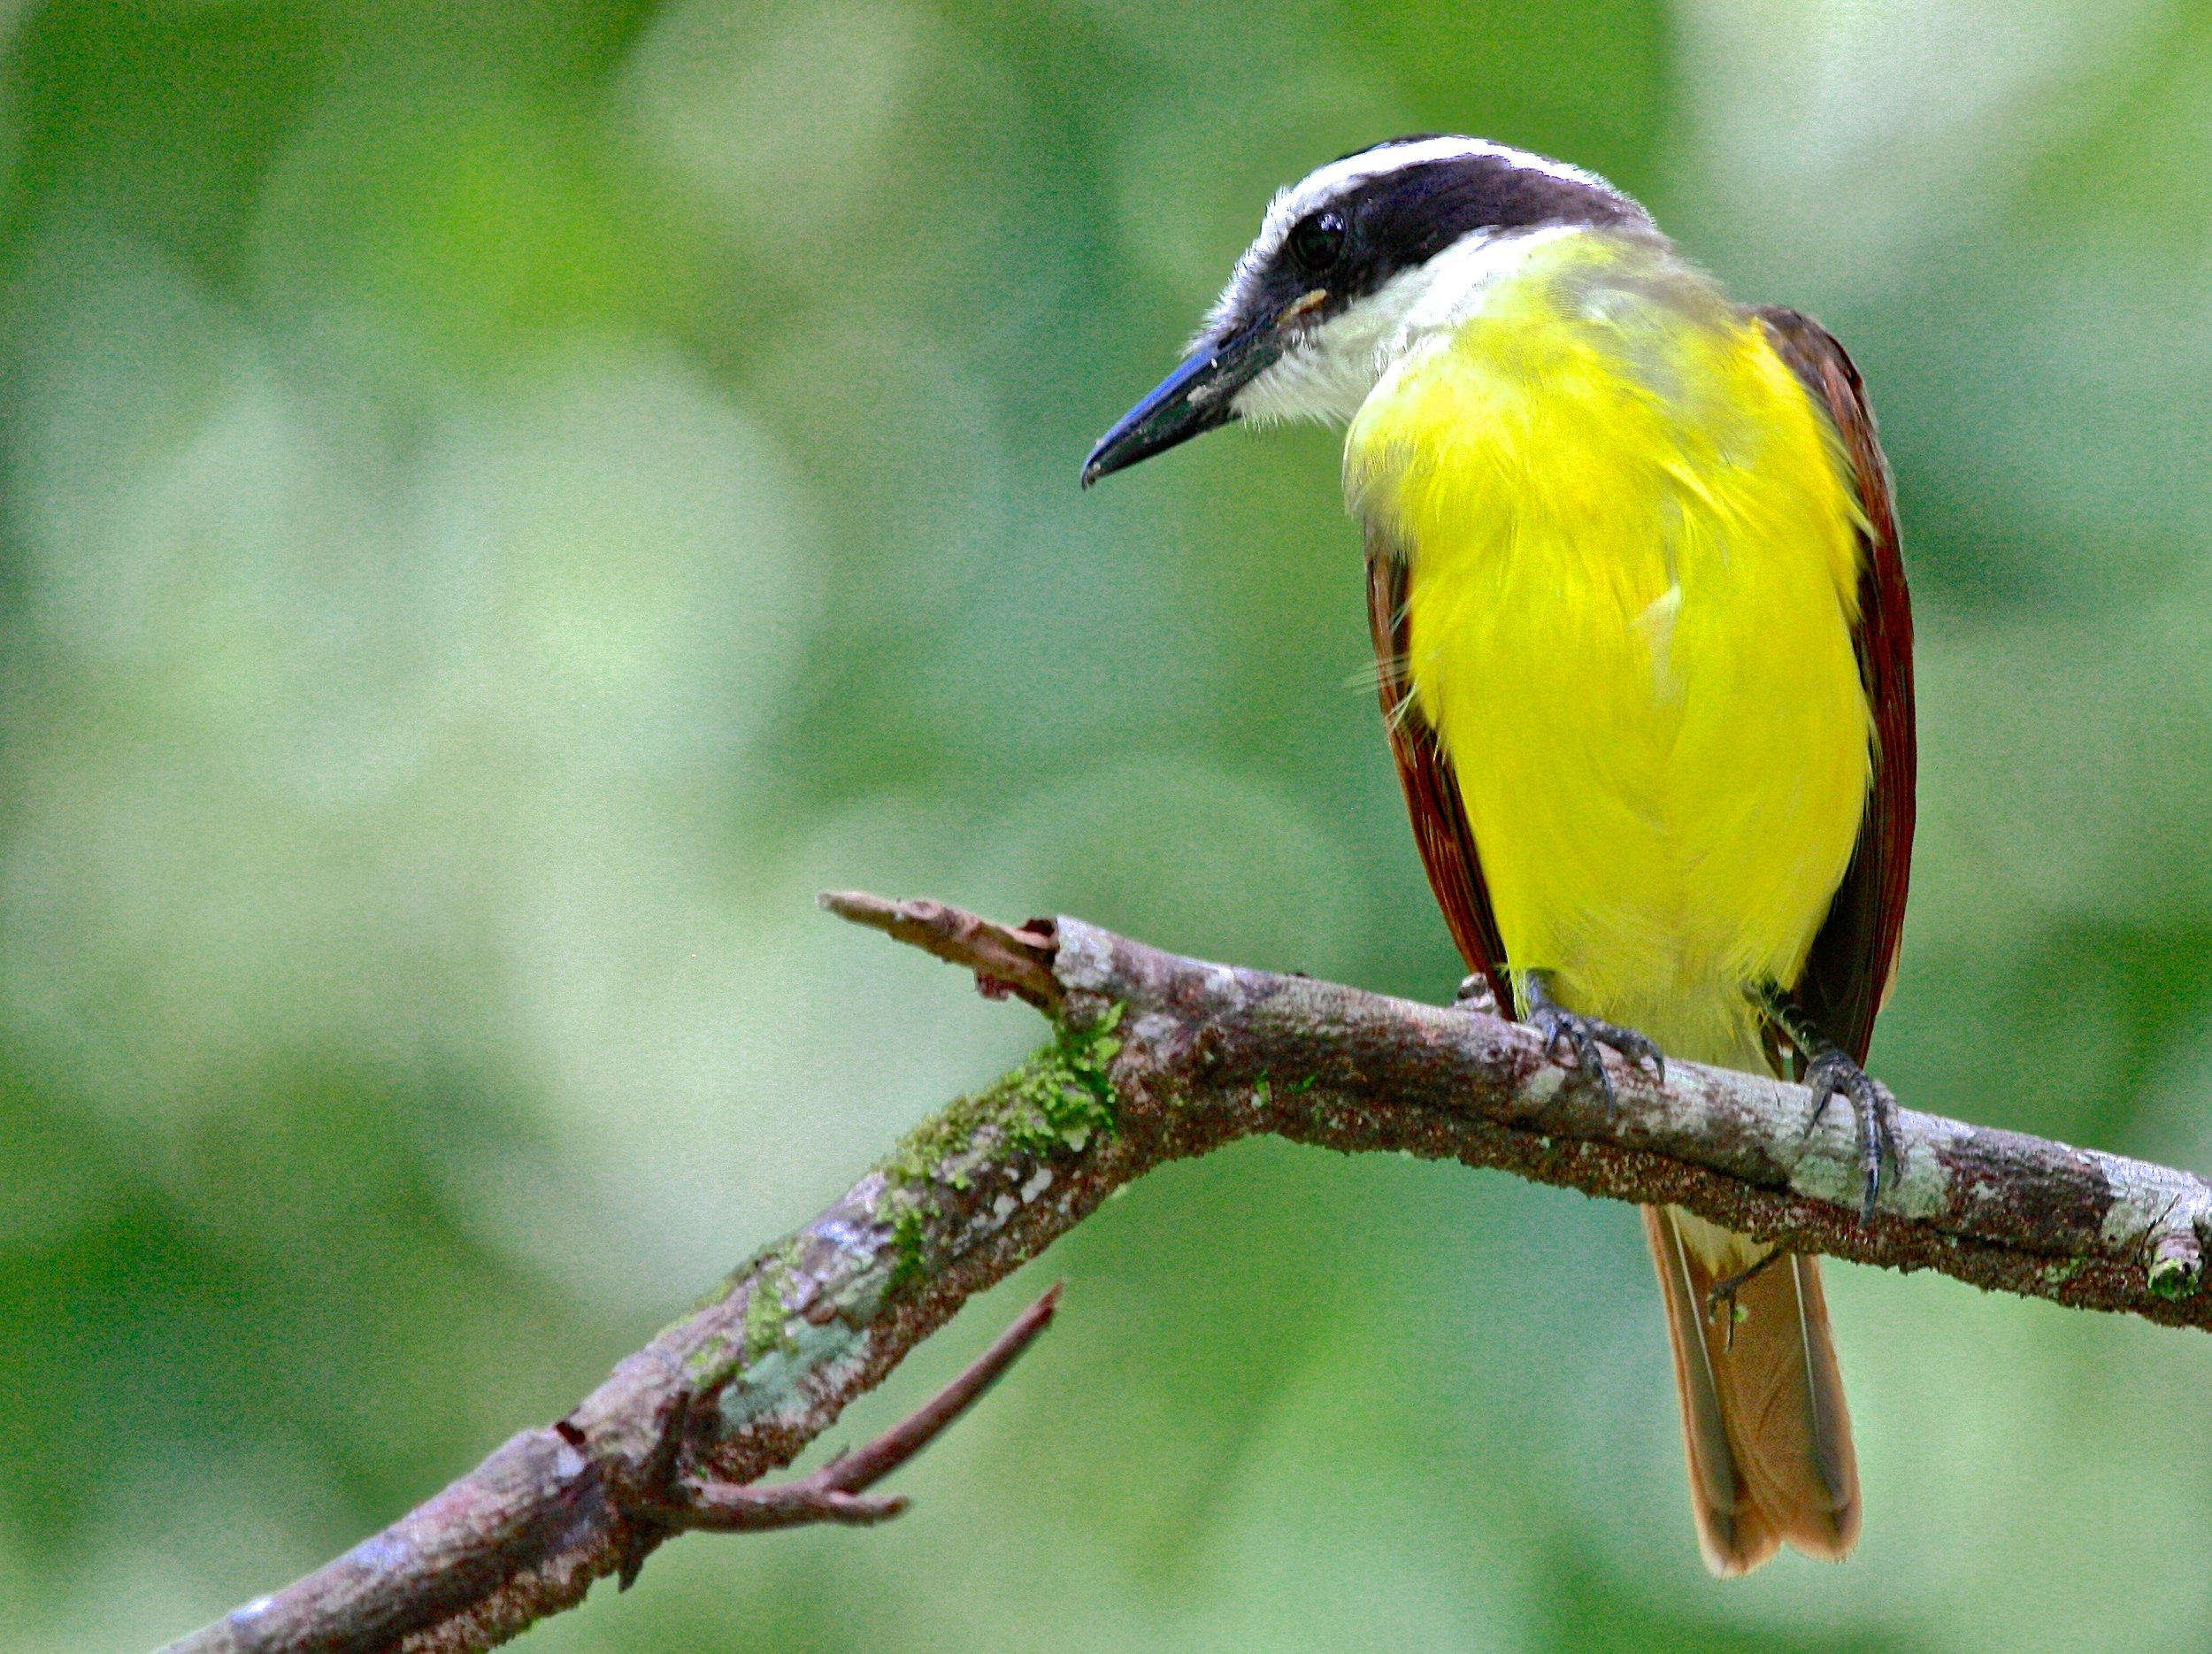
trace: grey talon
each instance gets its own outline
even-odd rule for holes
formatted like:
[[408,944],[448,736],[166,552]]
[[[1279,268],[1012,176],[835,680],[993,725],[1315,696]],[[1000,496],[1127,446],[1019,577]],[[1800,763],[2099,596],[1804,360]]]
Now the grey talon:
[[1617,1101],[1617,1093],[1602,1060],[1602,1048],[1611,1048],[1632,1065],[1645,1062],[1664,1079],[1664,1058],[1655,1043],[1641,1034],[1602,1019],[1570,1012],[1557,1003],[1542,973],[1530,972],[1524,992],[1528,1004],[1525,1019],[1540,1035],[1546,1055],[1556,1061],[1563,1046],[1573,1050],[1577,1066],[1586,1083],[1594,1081],[1609,1103]]

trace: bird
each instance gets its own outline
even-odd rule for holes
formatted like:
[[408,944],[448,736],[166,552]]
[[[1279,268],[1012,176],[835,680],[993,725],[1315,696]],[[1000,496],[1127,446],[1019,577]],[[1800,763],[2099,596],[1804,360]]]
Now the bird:
[[[1344,497],[1363,535],[1370,624],[1385,726],[1427,876],[1477,991],[1537,1032],[1546,1058],[1617,1104],[1607,1049],[1627,1076],[1679,1059],[1801,1079],[1813,1094],[1808,1132],[1835,1105],[1852,1114],[1862,1220],[1870,1222],[1896,1154],[1893,1098],[1864,1068],[1875,1020],[1895,981],[1913,838],[1916,760],[1910,607],[1890,474],[1862,378],[1839,342],[1799,311],[1737,305],[1632,197],[1583,168],[1479,138],[1422,133],[1339,157],[1277,194],[1180,365],[1107,431],[1082,465],[1083,486],[1225,425],[1314,421],[1344,427]],[[1667,1205],[1642,1214],[1665,1306],[1697,1536],[1707,1566],[1724,1578],[1759,1567],[1782,1546],[1840,1561],[1858,1540],[1863,1508],[1851,1424],[1817,1262]]]

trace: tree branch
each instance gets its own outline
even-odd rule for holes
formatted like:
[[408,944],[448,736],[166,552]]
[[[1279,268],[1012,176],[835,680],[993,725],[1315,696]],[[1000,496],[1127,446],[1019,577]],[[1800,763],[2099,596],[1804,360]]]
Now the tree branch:
[[972,1296],[1041,1251],[1115,1191],[1157,1165],[1263,1133],[1348,1151],[1410,1150],[1640,1204],[1669,1203],[1790,1247],[2177,1325],[2212,1327],[2212,1294],[2199,1294],[2212,1188],[2180,1171],[1903,1110],[1897,1123],[1901,1168],[1870,1221],[1860,1221],[1855,1131],[1840,1108],[1808,1127],[1808,1093],[1771,1079],[1670,1062],[1663,1084],[1646,1070],[1612,1063],[1613,1101],[1543,1054],[1531,1031],[1486,1014],[1390,999],[1334,984],[1193,961],[1065,918],[1010,929],[939,904],[826,895],[828,909],[971,970],[987,994],[1018,994],[1053,1019],[1054,1038],[1022,1067],[928,1119],[826,1213],[737,1269],[714,1299],[632,1357],[557,1426],[521,1433],[442,1494],[324,1569],[171,1646],[166,1654],[431,1653],[486,1649],[575,1604],[603,1575],[630,1581],[655,1547],[687,1527],[745,1530],[798,1520],[880,1520],[898,1505],[864,1492],[949,1424],[1018,1354],[1051,1312],[1048,1296],[946,1392],[877,1443],[793,1485],[749,1487],[796,1454]]
[[[1030,1346],[1055,1316],[1061,1289],[1057,1284],[1039,1299],[953,1381],[905,1420],[855,1453],[839,1455],[820,1471],[796,1481],[770,1486],[733,1483],[710,1474],[677,1474],[684,1432],[672,1427],[664,1439],[662,1458],[667,1468],[666,1492],[639,1513],[669,1531],[756,1532],[818,1523],[870,1526],[903,1513],[909,1502],[902,1496],[870,1498],[860,1496],[919,1452],[980,1397]],[[621,1572],[625,1588],[632,1581],[645,1553],[640,1549]],[[716,1397],[700,1396],[703,1405]]]

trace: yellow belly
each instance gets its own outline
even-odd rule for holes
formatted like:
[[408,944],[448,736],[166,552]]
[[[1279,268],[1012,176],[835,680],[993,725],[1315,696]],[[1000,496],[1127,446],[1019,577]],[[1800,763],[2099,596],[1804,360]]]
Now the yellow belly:
[[1416,703],[1438,732],[1458,779],[1512,971],[1553,972],[1563,1004],[1638,1027],[1677,1055],[1744,1067],[1763,1063],[1744,989],[1761,981],[1793,982],[1847,866],[1870,782],[1870,715],[1851,644],[1857,588],[1856,504],[1831,433],[1760,330],[1724,306],[1703,281],[1655,250],[1578,235],[1544,248],[1448,337],[1387,373],[1353,425],[1346,451],[1348,496],[1410,558],[1410,666]]

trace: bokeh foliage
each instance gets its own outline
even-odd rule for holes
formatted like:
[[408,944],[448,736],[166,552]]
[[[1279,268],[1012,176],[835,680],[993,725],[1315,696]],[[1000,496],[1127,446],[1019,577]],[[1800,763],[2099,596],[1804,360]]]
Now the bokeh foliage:
[[[1458,973],[1414,861],[1367,689],[1359,576],[1327,435],[1222,435],[1079,497],[1086,443],[1164,368],[1278,182],[1388,133],[1466,129],[1565,155],[1633,188],[1742,295],[1811,308],[1856,350],[1895,458],[1923,627],[1924,829],[1904,977],[1876,1058],[1921,1105],[2212,1166],[2212,31],[2200,7],[1953,0],[1192,4],[1184,0],[351,5],[153,2],[9,6],[0,142],[0,1650],[142,1649],[319,1562],[576,1396],[749,1248],[809,1213],[926,1107],[993,1074],[1037,1035],[1027,1015],[810,909],[826,883],[944,896],[1006,916],[1066,910],[1181,948],[1437,996]],[[2125,1649],[2201,1646],[2212,1602],[2212,1352],[2202,1339],[1840,1267],[1831,1273],[1869,1492],[1859,1559],[1712,1585],[1692,1546],[1657,1304],[1632,1212],[1486,1175],[1255,1146],[1152,1179],[1046,1262],[1071,1282],[1061,1330],[905,1482],[919,1508],[890,1529],[682,1543],[529,1642],[551,1649]],[[851,1421],[877,1425],[975,1346],[1027,1281],[975,1311]]]

